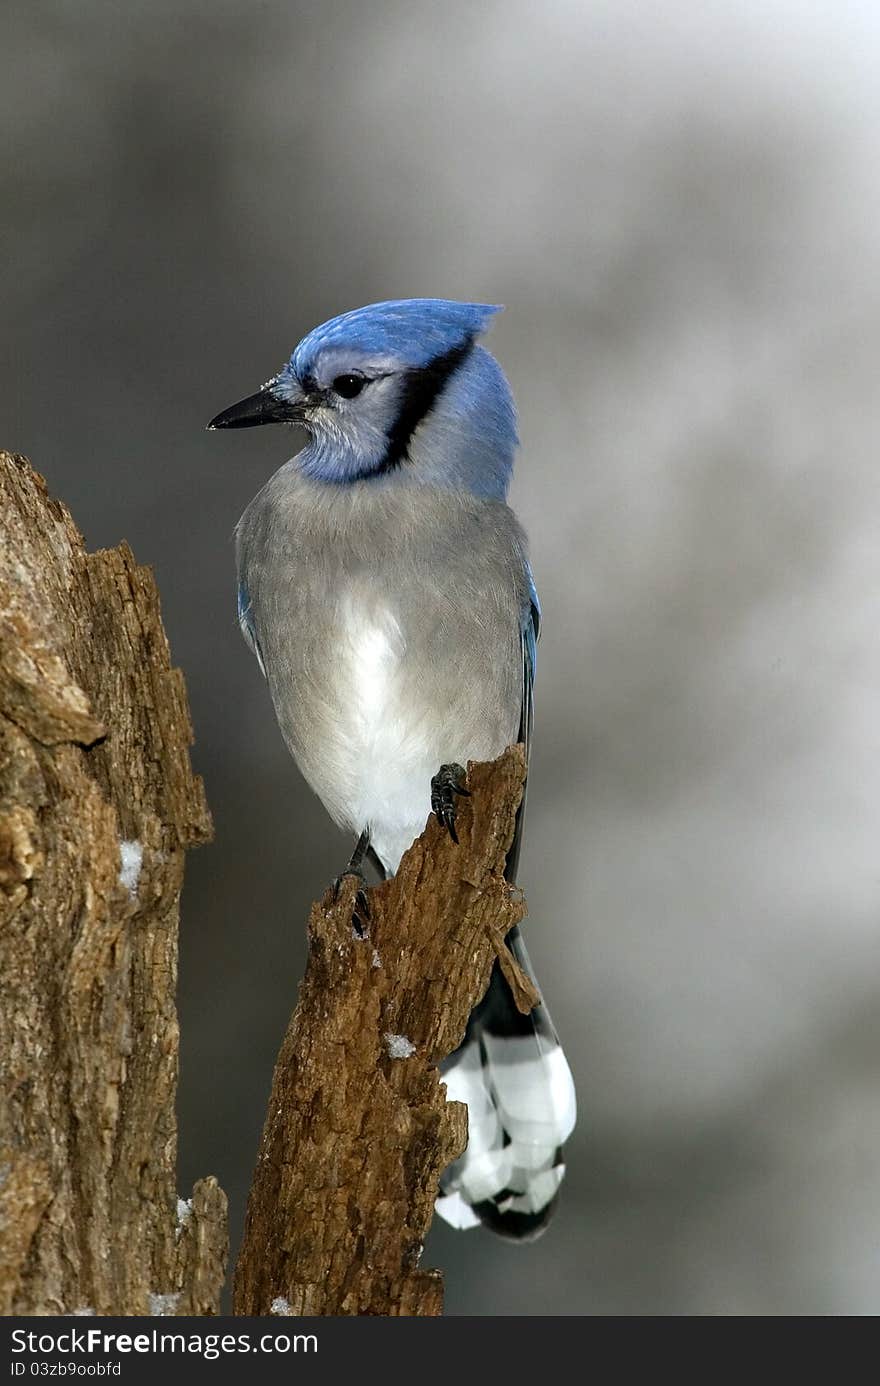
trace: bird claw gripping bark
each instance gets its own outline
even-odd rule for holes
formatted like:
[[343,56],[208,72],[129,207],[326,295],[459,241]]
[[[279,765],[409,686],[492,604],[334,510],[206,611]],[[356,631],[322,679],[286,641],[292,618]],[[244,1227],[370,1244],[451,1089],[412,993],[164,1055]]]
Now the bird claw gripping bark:
[[369,845],[369,834],[365,831],[361,835],[349,861],[342,873],[334,879],[332,887],[333,899],[337,900],[344,881],[349,877],[355,877],[359,884],[355,897],[352,918],[352,927],[360,937],[365,936],[370,913],[367,889],[368,883],[361,864]]
[[470,791],[465,787],[466,771],[462,766],[456,763],[442,765],[431,781],[431,804],[432,810],[441,826],[446,828],[456,845],[459,841],[455,825],[456,809],[455,796],[470,797]]
[[365,875],[358,869],[348,869],[335,878],[332,885],[333,899],[337,900],[344,882],[349,877],[355,877],[359,883],[355,896],[352,917],[352,926],[359,937],[365,937],[370,916],[369,901],[367,891],[368,884]]

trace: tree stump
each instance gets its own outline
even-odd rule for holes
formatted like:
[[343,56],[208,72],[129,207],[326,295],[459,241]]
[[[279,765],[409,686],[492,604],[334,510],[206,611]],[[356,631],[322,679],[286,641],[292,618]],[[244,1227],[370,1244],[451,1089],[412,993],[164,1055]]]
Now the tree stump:
[[176,1188],[178,1027],[175,1003],[179,903],[186,849],[210,838],[211,825],[201,782],[190,766],[191,727],[182,675],[172,668],[152,572],[136,564],[127,545],[89,555],[69,514],[22,457],[0,454],[0,1313],[203,1314],[218,1313],[227,1246],[225,1197],[213,1177],[197,1182],[190,1201],[179,1200]]
[[486,990],[496,955],[525,1013],[540,999],[504,943],[505,934],[526,914],[522,895],[505,881],[504,870],[526,779],[523,750],[517,745],[493,763],[468,766],[470,796],[457,803],[458,845],[434,819],[404,857],[396,877],[369,891],[369,919],[361,929],[353,925],[356,881],[347,879],[336,900],[330,891],[312,910],[309,926],[310,954],[298,1004],[278,1058],[235,1277],[234,1307],[237,1314],[289,1313],[296,1315],[437,1315],[443,1310],[440,1272],[417,1269],[442,1170],[466,1144],[466,1107],[446,1102],[436,1065],[461,1042],[470,1012]]
[[[89,555],[70,516],[23,458],[0,452],[0,1314],[217,1314],[227,1251],[226,1200],[213,1177],[198,1181],[189,1200],[178,1199],[176,1186],[178,1025],[175,1004],[179,910],[185,852],[211,835],[203,788],[188,759],[192,735],[183,678],[171,665],[152,573],[136,564],[127,545]],[[524,1013],[539,999],[503,941],[526,907],[503,875],[526,780],[522,747],[512,747],[492,765],[469,765],[470,797],[459,801],[457,845],[432,818],[393,879],[370,891],[366,927],[353,926],[354,880],[313,906],[309,924],[310,956],[298,1004],[279,1054],[236,1273],[235,1313],[435,1315],[442,1311],[442,1277],[418,1267],[441,1171],[465,1147],[466,1109],[446,1102],[436,1065],[456,1048],[497,956]]]

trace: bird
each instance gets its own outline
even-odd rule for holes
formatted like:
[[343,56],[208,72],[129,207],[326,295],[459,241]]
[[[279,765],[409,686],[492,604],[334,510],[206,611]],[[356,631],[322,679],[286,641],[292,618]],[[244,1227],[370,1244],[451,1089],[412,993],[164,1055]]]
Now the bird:
[[[500,308],[496,305],[427,298],[380,302],[340,314],[306,334],[280,371],[258,390],[215,416],[208,429],[234,429],[274,423],[297,425],[306,433],[307,444],[272,476],[247,507],[236,528],[239,623],[265,677],[283,738],[306,780],[336,822],[358,839],[346,870],[362,878],[365,857],[387,878],[433,812],[456,841],[456,802],[467,791],[464,765],[495,758],[518,741],[530,755],[537,646],[541,615],[523,529],[506,501],[519,439],[512,391],[498,361],[480,341]],[[440,1067],[448,1098],[468,1106],[468,1148],[441,1176],[435,1211],[454,1228],[485,1226],[514,1241],[530,1240],[544,1232],[556,1205],[564,1170],[562,1146],[574,1127],[576,1108],[573,1078],[545,1003],[522,1016],[496,961],[485,996],[472,1013],[460,1047]],[[519,964],[534,976],[518,925],[506,939]],[[515,880],[523,820],[521,811],[505,874]]]

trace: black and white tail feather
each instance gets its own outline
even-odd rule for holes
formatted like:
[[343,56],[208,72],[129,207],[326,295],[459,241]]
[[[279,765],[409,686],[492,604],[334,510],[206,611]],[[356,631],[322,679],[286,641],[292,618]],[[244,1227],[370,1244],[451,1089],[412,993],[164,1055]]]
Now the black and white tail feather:
[[[575,1095],[570,1071],[548,1012],[542,1004],[523,1017],[496,962],[486,995],[470,1017],[463,1045],[440,1067],[448,1098],[468,1104],[468,1145],[463,1155],[443,1172],[435,1207],[439,1215],[457,1229],[483,1224],[512,1239],[527,1240],[540,1235],[552,1215],[565,1169],[561,1147],[575,1124]],[[519,963],[531,974],[527,955],[517,927],[507,941]]]
[[[462,1045],[440,1066],[448,1100],[464,1101],[468,1108],[468,1144],[464,1154],[442,1173],[436,1213],[453,1226],[462,1229],[482,1224],[513,1240],[530,1240],[540,1235],[550,1221],[565,1170],[562,1148],[576,1121],[576,1101],[572,1076],[549,1013],[542,1003],[523,1016],[496,960],[486,994],[471,1015]],[[540,623],[540,608],[533,583],[531,604],[523,629],[523,698],[520,737],[528,759],[531,738],[536,647]],[[511,884],[516,879],[525,803],[520,808],[505,873]],[[535,980],[519,927],[512,929],[506,940],[518,963]]]

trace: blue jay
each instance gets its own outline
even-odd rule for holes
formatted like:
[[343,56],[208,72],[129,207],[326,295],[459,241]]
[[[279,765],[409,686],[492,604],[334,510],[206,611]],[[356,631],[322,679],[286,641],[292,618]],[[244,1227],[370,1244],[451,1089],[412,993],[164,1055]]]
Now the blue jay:
[[[240,627],[267,680],[282,735],[305,777],[337,823],[359,837],[348,870],[359,874],[366,854],[384,875],[393,872],[433,811],[455,839],[455,805],[468,759],[491,760],[519,739],[529,751],[539,609],[522,529],[506,501],[517,440],[512,392],[498,363],[477,341],[499,309],[487,305],[428,299],[378,303],[341,315],[308,333],[281,370],[262,389],[216,416],[209,428],[238,428],[276,422],[300,425],[308,434],[307,446],[278,470],[250,503],[236,529]],[[561,1149],[575,1122],[572,1077],[546,1007],[521,1015],[496,962],[486,995],[471,1017],[462,1045],[441,1067],[448,1098],[468,1104],[468,1149],[442,1176],[436,1210],[455,1227],[486,1225],[517,1240],[540,1234],[550,1217],[564,1171]],[[507,939],[523,967],[530,967],[518,928]],[[520,828],[507,867],[513,881]]]

